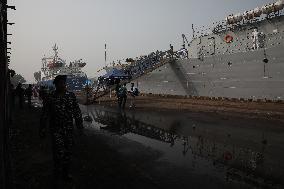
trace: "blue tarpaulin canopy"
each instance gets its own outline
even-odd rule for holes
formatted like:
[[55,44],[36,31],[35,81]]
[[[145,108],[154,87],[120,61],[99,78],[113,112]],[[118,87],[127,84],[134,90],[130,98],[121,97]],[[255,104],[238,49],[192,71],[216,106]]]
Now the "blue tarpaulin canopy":
[[101,77],[106,78],[129,78],[130,76],[125,70],[121,70],[114,68],[113,69]]

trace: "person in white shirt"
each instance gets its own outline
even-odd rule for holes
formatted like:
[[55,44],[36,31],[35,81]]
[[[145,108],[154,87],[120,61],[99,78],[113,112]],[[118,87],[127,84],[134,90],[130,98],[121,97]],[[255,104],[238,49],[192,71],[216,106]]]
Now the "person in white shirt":
[[255,28],[252,33],[253,43],[253,49],[256,50],[258,49],[260,45],[259,42],[259,33],[257,29]]

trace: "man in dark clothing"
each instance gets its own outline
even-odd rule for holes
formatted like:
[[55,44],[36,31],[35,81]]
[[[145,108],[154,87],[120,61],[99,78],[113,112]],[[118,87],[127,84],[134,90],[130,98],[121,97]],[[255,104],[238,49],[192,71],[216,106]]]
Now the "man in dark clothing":
[[122,109],[120,108],[124,109],[125,108],[125,104],[127,99],[127,92],[126,83],[124,83],[124,85],[119,88],[119,93],[118,91],[119,97],[119,108]]
[[31,99],[33,91],[32,90],[32,86],[30,83],[28,87],[25,91],[25,95],[27,96],[28,102],[28,107],[31,108]]
[[130,108],[134,108],[135,106],[135,97],[138,96],[139,93],[138,88],[134,87],[134,83],[131,83],[131,87],[129,92],[131,97],[130,106]]
[[120,82],[119,80],[116,80],[116,86],[115,89],[117,98],[119,95],[118,95],[120,87],[121,87]]
[[9,92],[10,97],[11,107],[14,108],[15,106],[15,92],[14,85],[12,84],[10,84],[10,89],[9,87],[10,91],[10,94]]
[[48,92],[46,91],[48,91],[46,87],[44,86],[40,86],[39,93],[39,97],[43,102],[45,98],[46,97]]
[[16,88],[15,91],[17,98],[18,96],[18,101],[20,109],[24,108],[23,107],[24,99],[24,88],[23,90],[22,85],[23,84],[19,83]]
[[49,128],[51,133],[53,150],[54,168],[54,174],[56,181],[63,179],[63,180],[67,181],[73,178],[72,177],[69,172],[71,162],[73,142],[73,117],[75,120],[75,122],[80,134],[82,134],[83,126],[83,122],[81,112],[74,93],[70,92],[66,90],[66,76],[60,75],[55,78],[54,83],[56,87],[56,90],[52,92],[44,99],[43,104],[43,112],[41,118],[40,136],[43,137],[45,136],[45,124],[44,124],[47,119],[49,120]]
[[120,80],[118,78],[116,81],[116,85],[115,90],[118,104],[119,106],[120,100],[119,90],[121,86],[120,84]]

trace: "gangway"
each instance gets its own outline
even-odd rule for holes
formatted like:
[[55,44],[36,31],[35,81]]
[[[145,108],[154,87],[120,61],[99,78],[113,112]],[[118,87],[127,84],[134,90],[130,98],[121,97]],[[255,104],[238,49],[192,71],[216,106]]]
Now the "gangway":
[[[136,65],[130,65],[125,68],[125,70],[129,70],[130,74],[130,77],[126,79],[115,78],[121,80],[121,83],[125,83],[127,84],[132,82],[132,81],[137,79],[145,75],[162,66],[168,63],[169,63],[170,59],[168,58],[161,58],[158,62],[149,67],[148,67],[138,74],[134,74],[133,70],[134,72],[135,68],[140,67],[139,63]],[[107,83],[111,80],[109,78],[105,78],[105,80],[98,81],[98,84],[94,93],[93,98],[94,96],[93,100],[95,101],[99,98],[104,96],[108,94],[112,91],[115,90],[116,84],[114,81],[112,84]],[[162,53],[164,54],[168,53],[166,52],[167,53]]]
[[[178,65],[177,61],[176,61],[179,57],[180,55],[176,52],[173,51],[173,47],[169,50],[164,52],[160,52],[158,56],[154,56],[157,59],[154,61],[151,59],[154,57],[151,57],[147,59],[139,61],[134,61],[132,64],[128,65],[124,68],[125,72],[129,73],[129,77],[127,79],[123,79],[116,76],[117,77],[109,78],[104,78],[104,80],[98,80],[98,84],[93,96],[93,101],[97,100],[97,99],[110,93],[116,88],[116,84],[114,81],[110,82],[111,79],[118,79],[122,82],[120,83],[125,83],[127,84],[145,75],[166,64],[170,63],[170,65],[179,79],[187,94],[194,94],[197,92],[194,90],[192,90],[192,86],[190,82],[187,74],[182,65]],[[183,40],[187,42],[188,44],[188,42],[185,36],[183,34]],[[175,69],[175,67],[179,67],[179,70]],[[146,67],[145,65],[145,61],[147,65]],[[148,62],[150,66],[147,64]]]

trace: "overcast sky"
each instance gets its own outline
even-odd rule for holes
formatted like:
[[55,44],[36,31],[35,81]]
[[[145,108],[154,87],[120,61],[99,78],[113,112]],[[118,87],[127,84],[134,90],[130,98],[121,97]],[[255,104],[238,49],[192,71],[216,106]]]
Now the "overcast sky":
[[191,39],[191,25],[200,26],[223,20],[228,14],[242,12],[275,1],[271,0],[163,0],[10,0],[10,5],[16,5],[16,11],[9,11],[9,21],[17,23],[9,28],[9,33],[14,34],[8,38],[13,43],[10,45],[12,49],[11,62],[11,66],[16,72],[21,74],[30,82],[34,81],[33,73],[40,70],[41,64],[41,58],[45,55],[49,56],[52,55],[52,47],[56,42],[59,47],[59,55],[68,62],[82,58],[88,65],[83,69],[89,77],[98,76],[97,70],[104,66],[104,44],[107,43],[108,47],[108,61],[140,56],[158,50],[164,50],[169,48],[169,44],[173,44],[175,49],[180,48],[182,39],[181,34],[186,34],[187,38]]

